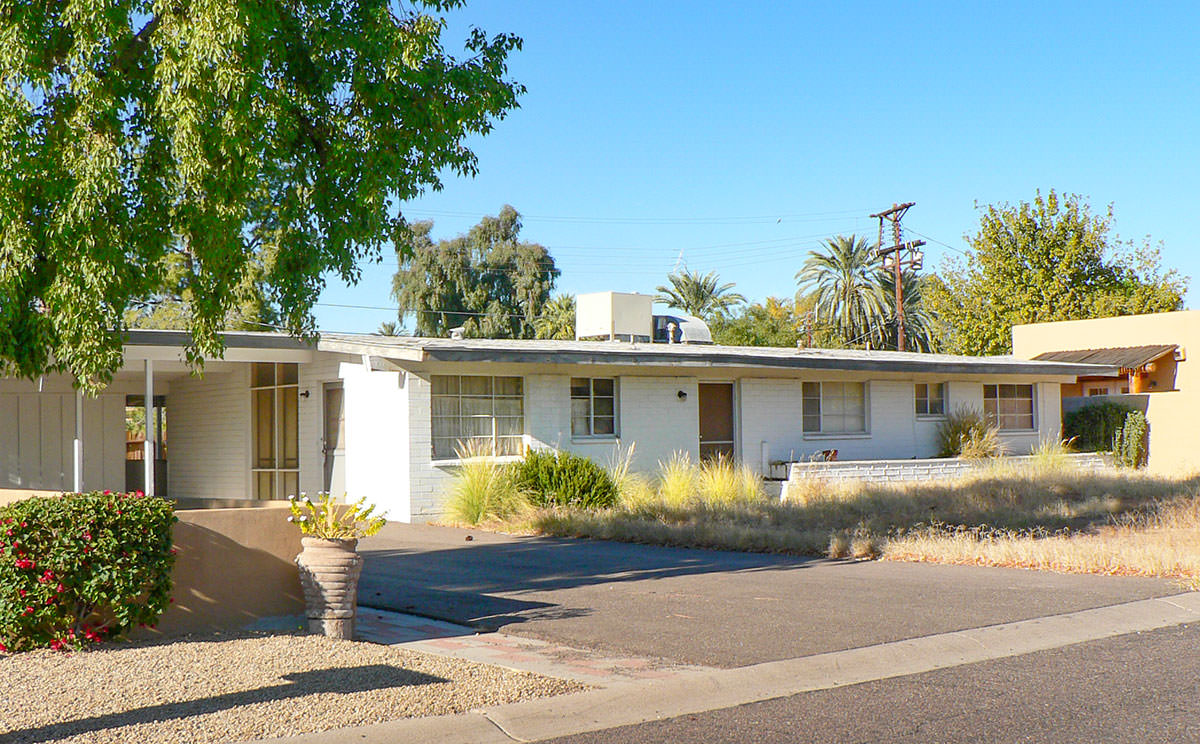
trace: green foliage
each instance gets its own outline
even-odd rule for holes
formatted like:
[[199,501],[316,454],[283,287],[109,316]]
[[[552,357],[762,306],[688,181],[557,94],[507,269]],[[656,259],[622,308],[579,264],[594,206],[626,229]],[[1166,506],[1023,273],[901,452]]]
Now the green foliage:
[[374,335],[385,336],[398,336],[402,335],[402,328],[395,321],[386,321],[381,323]]
[[443,174],[474,175],[478,161],[467,145],[513,108],[524,88],[506,78],[508,56],[522,45],[518,37],[471,29],[461,60],[444,49],[445,13],[460,0],[383,0],[183,3],[112,0],[108,2],[4,2],[0,11],[0,313],[0,366],[30,377],[52,370],[69,371],[89,392],[102,388],[122,362],[122,330],[127,309],[163,297],[187,303],[181,317],[162,322],[185,325],[194,334],[188,360],[221,355],[220,336],[252,283],[280,314],[279,322],[294,332],[313,332],[312,308],[328,275],[356,282],[361,260],[378,258],[384,245],[398,242],[406,223],[396,207],[430,189],[441,189]]
[[316,503],[303,493],[298,497],[289,494],[290,510],[288,521],[297,524],[305,536],[327,539],[358,539],[376,534],[387,523],[383,515],[374,515],[374,505],[367,506],[365,496],[354,503],[339,504],[329,492],[319,494]]
[[576,304],[574,295],[568,294],[562,294],[553,298],[546,304],[541,313],[534,321],[535,337],[539,339],[575,340],[575,328]]
[[966,406],[959,406],[947,415],[939,423],[937,431],[938,457],[961,457],[972,459],[997,456],[1003,452],[996,427],[989,422],[981,410]]
[[1073,439],[1076,448],[1082,451],[1107,451],[1112,448],[1115,437],[1124,425],[1127,417],[1134,409],[1109,401],[1088,405],[1065,415],[1063,424],[1064,434],[1068,439]]
[[1123,425],[1114,436],[1113,445],[1113,453],[1118,463],[1125,467],[1136,468],[1146,463],[1147,447],[1148,423],[1146,417],[1141,411],[1133,410],[1126,415]]
[[665,304],[682,312],[708,321],[727,314],[733,309],[747,300],[743,295],[731,291],[736,284],[732,283],[721,284],[717,273],[713,271],[705,275],[686,270],[681,273],[673,273],[668,276],[669,285],[660,285],[655,289],[659,293],[654,300]]
[[[865,239],[852,235],[835,237],[827,241],[823,250],[810,252],[802,268],[795,276],[799,286],[798,303],[803,296],[812,297],[815,326],[832,334],[832,339],[825,345],[837,347],[861,347],[867,345],[882,349],[897,347],[895,323],[896,311],[894,273],[885,270],[874,246]],[[926,311],[923,299],[923,283],[912,271],[901,273],[904,302],[904,323],[907,350],[926,352],[934,349],[933,319]]]
[[518,489],[527,495],[531,503],[538,506],[573,506],[587,509],[612,507],[618,498],[617,487],[609,473],[590,459],[567,452],[559,452],[544,450],[531,450],[524,458],[511,466],[513,479]]
[[410,225],[398,247],[401,265],[393,280],[393,296],[398,303],[401,319],[408,313],[415,315],[415,336],[446,336],[451,329],[462,326],[467,337],[528,339],[535,337],[535,321],[545,310],[556,279],[560,273],[548,251],[541,245],[520,241],[520,214],[507,204],[497,217],[485,217],[465,235],[435,243],[430,238],[433,222],[421,222]]
[[470,441],[461,446],[458,452],[461,462],[452,484],[447,509],[452,519],[457,522],[474,526],[483,521],[504,519],[519,511],[526,502],[516,486],[510,469],[496,460],[485,446],[475,441]]
[[[793,347],[804,337],[804,320],[797,311],[795,303],[789,300],[769,296],[764,303],[754,303],[744,307],[738,313],[718,316],[709,321],[714,344],[737,346]],[[827,334],[820,334],[822,340]]]
[[1159,252],[1148,245],[1119,244],[1109,234],[1112,217],[1111,205],[1104,214],[1094,214],[1081,196],[1051,192],[1044,198],[1039,191],[1032,202],[1022,202],[1015,206],[1004,203],[982,207],[979,231],[969,239],[971,249],[964,260],[948,259],[928,288],[927,304],[940,320],[947,350],[968,355],[1011,353],[1011,326],[1019,324],[1180,310],[1187,281],[1174,271],[1161,271]]
[[141,495],[93,492],[22,500],[0,508],[0,650],[19,651],[48,646],[57,649],[80,646],[119,635],[140,624],[152,625],[169,604],[174,556],[172,545],[173,505],[165,500]]

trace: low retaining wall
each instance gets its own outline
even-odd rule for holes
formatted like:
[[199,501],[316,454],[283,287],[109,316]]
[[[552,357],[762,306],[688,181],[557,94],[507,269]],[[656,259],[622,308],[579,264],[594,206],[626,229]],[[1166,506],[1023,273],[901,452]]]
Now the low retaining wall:
[[174,529],[174,543],[178,551],[174,573],[173,603],[158,623],[157,633],[165,635],[240,629],[262,618],[303,615],[304,600],[294,559],[301,549],[299,528],[287,521],[288,502],[259,502],[255,505],[236,508],[177,509],[178,520]]
[[[882,482],[901,482],[946,479],[965,475],[979,467],[984,462],[952,458],[930,459],[796,462],[791,464],[788,483],[803,479]],[[1101,453],[1076,453],[1066,455],[1074,467],[1084,471],[1092,472],[1112,468],[1113,462],[1109,456]],[[1005,461],[1017,464],[1032,461],[1034,456],[1005,457]]]

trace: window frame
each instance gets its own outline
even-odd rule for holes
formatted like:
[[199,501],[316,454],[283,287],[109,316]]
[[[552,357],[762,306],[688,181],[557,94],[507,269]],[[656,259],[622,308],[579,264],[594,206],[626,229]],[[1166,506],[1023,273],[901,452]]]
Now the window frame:
[[[493,457],[510,457],[523,455],[526,445],[525,390],[524,376],[511,375],[432,374],[430,378],[430,455],[433,462],[455,461],[461,459],[457,449],[458,443],[470,440],[490,439]],[[464,379],[488,379],[488,392],[487,396],[464,394],[462,383]],[[464,433],[463,421],[486,419],[490,422],[490,434],[482,435]],[[486,399],[490,402],[490,414],[463,414],[463,400],[476,401]],[[519,394],[497,395],[497,380],[516,380],[520,388]],[[516,415],[497,412],[497,400],[519,401],[520,412]],[[438,420],[453,420],[458,422],[456,426],[457,436],[439,435],[437,428]],[[457,412],[451,415],[437,415],[437,399],[452,399],[456,401],[454,408]],[[456,392],[451,394],[435,392],[438,378],[454,378]],[[500,433],[499,421],[517,419],[520,423],[518,434]],[[438,442],[451,439],[454,443],[454,451],[438,454]],[[516,442],[515,452],[507,452],[501,446],[501,440]]]
[[[1030,433],[1037,432],[1039,427],[1037,398],[1039,389],[1035,383],[989,383],[983,385],[983,409],[985,417],[1002,432],[1023,433]],[[1019,388],[1029,388],[1030,413],[1004,414],[999,411],[1000,401],[1006,399],[1000,394],[1004,387]],[[1031,422],[1031,427],[1012,428],[1004,426],[1004,417],[1023,417],[1028,415]],[[988,394],[989,388],[995,388],[995,396],[990,398]],[[989,401],[994,401],[995,411],[989,412]],[[1027,398],[1013,396],[1007,399],[1025,400]]]
[[[251,362],[249,394],[250,408],[250,492],[255,500],[281,500],[299,492],[301,453],[299,434],[300,409],[299,382],[299,362]],[[269,466],[262,466],[259,456],[261,418],[259,404],[262,393],[269,393],[271,454]],[[269,383],[260,384],[257,374],[264,365],[270,365],[271,375]],[[295,467],[288,467],[288,433],[294,435],[291,444],[295,449]],[[285,396],[290,399],[294,421],[287,422],[284,402]],[[268,479],[271,493],[263,496],[264,478]],[[280,373],[286,370],[291,373],[286,378]]]
[[[569,377],[569,424],[572,440],[602,441],[618,439],[620,435],[619,416],[619,383],[617,377]],[[612,399],[612,416],[601,415],[600,418],[612,418],[612,433],[596,433],[595,421],[597,417],[595,402],[599,399]],[[575,400],[587,401],[587,433],[575,433]],[[607,381],[612,383],[612,395],[596,395],[596,381]],[[574,391],[576,381],[586,381],[588,388],[588,396],[577,396]]]
[[[948,408],[948,383],[942,382],[928,382],[924,383],[916,382],[914,386],[914,409],[916,418],[923,420],[944,419]],[[929,412],[929,402],[939,399],[941,406],[941,411],[936,413]],[[935,386],[940,388],[940,398],[934,398],[929,395],[929,390]],[[918,390],[924,386],[926,394],[923,398]],[[925,413],[921,411],[921,401],[925,401],[926,407]]]
[[[870,404],[870,381],[845,380],[831,381],[803,381],[802,386],[802,435],[806,438],[859,438],[871,436]],[[843,401],[845,400],[844,385],[861,385],[862,421],[863,429],[853,430],[830,430],[826,428],[826,416],[835,415],[827,413],[826,399],[827,387],[833,385],[843,386]],[[815,430],[808,427],[807,419],[816,416],[819,428]],[[819,392],[814,398],[810,393],[813,385]],[[816,406],[815,412],[810,408],[810,404],[815,402]],[[842,412],[841,417],[845,419],[846,414]]]

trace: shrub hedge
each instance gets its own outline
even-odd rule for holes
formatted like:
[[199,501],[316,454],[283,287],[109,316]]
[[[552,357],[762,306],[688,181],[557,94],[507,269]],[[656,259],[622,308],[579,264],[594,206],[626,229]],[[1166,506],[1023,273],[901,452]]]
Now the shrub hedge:
[[531,450],[523,459],[513,464],[511,472],[514,483],[520,491],[526,494],[530,502],[538,506],[573,506],[587,508],[608,508],[616,503],[618,492],[617,486],[608,472],[588,458],[565,452]]
[[1123,427],[1127,417],[1135,409],[1106,400],[1106,402],[1088,405],[1065,415],[1063,423],[1064,437],[1069,440],[1073,439],[1073,447],[1079,451],[1107,451],[1113,448],[1114,438]]
[[137,494],[94,492],[25,499],[0,508],[0,651],[22,651],[40,647],[75,648],[121,634],[140,624],[152,625],[169,604],[173,568],[172,525],[177,521],[170,501]]

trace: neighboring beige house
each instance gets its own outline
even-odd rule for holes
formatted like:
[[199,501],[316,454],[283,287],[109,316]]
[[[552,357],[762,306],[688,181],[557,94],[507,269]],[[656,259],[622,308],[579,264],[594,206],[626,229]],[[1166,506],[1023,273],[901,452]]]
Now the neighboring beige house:
[[1200,414],[1200,367],[1189,361],[1189,353],[1200,353],[1200,311],[1182,311],[1168,313],[1022,325],[1013,327],[1013,345],[1015,357],[1033,360],[1102,364],[1117,368],[1114,374],[1081,376],[1077,383],[1062,385],[1064,414],[1096,400],[1110,400],[1145,410],[1149,424],[1149,467],[1161,472],[1188,472],[1200,470],[1200,452],[1196,445],[1196,432]]

